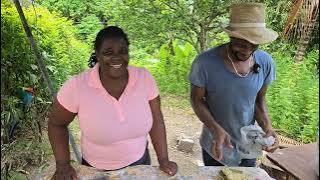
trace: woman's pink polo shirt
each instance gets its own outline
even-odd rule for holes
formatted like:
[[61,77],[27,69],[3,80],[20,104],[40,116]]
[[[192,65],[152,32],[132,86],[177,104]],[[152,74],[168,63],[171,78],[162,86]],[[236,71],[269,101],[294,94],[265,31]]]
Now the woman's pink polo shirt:
[[60,104],[69,111],[77,114],[79,121],[81,133],[81,149],[83,157],[89,164],[99,169],[109,170],[118,169],[127,166],[141,158],[145,152],[148,133],[151,129],[153,120],[151,110],[149,105],[149,101],[155,98],[159,95],[156,83],[151,74],[146,69],[128,66],[129,79],[126,88],[118,101],[108,93],[103,87],[99,77],[99,64],[96,64],[93,68],[74,76],[63,84],[57,95],[57,98]]

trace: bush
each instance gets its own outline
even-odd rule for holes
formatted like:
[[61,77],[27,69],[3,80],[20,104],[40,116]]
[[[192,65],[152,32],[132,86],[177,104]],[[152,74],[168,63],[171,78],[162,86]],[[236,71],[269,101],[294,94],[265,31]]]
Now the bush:
[[276,65],[277,79],[271,86],[268,91],[267,96],[270,117],[275,128],[279,128],[289,136],[306,143],[315,141],[319,118],[319,78],[316,67],[312,65],[319,58],[314,55],[316,51],[312,52],[304,59],[303,63],[294,63],[293,58],[290,54],[280,51],[273,53],[273,55]]
[[180,45],[178,41],[174,41],[172,46],[173,50],[173,55],[170,51],[168,44],[162,45],[156,58],[160,61],[154,65],[150,70],[154,75],[159,87],[160,91],[166,93],[171,93],[184,96],[189,93],[190,85],[189,86],[188,76],[192,61],[196,55],[196,52],[193,47],[188,43]]
[[[1,148],[3,163],[1,167],[1,176],[10,174],[10,172],[18,169],[22,169],[30,165],[42,163],[37,157],[43,157],[43,149],[39,148],[42,138],[41,130],[45,122],[47,108],[49,107],[50,95],[40,73],[28,40],[24,31],[18,14],[13,4],[6,0],[1,2],[1,105]],[[40,52],[43,56],[46,67],[51,78],[54,83],[55,91],[67,79],[72,75],[84,70],[86,66],[89,55],[89,46],[76,39],[75,33],[76,31],[71,22],[64,18],[60,17],[56,14],[52,14],[44,8],[38,7],[33,8],[25,8],[24,12]],[[16,93],[18,89],[29,86],[36,87],[37,94],[27,112],[22,112],[21,105],[21,101]],[[10,127],[14,121],[20,121],[18,131],[11,142],[8,141],[8,132]]]

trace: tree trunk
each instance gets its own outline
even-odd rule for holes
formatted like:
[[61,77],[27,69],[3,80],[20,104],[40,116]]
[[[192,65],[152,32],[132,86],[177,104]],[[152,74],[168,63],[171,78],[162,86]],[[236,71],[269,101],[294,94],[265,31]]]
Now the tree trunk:
[[173,46],[173,38],[170,38],[168,42],[168,46],[170,54],[174,56],[175,54]]
[[198,36],[198,41],[200,46],[198,47],[200,48],[199,51],[200,52],[204,52],[207,48],[206,43],[207,45],[206,39],[206,35],[207,33],[202,26],[200,26],[201,30],[200,28],[200,32]]
[[[48,74],[42,57],[38,49],[36,42],[35,42],[31,31],[29,27],[26,19],[20,4],[19,1],[20,0],[14,0],[14,2],[20,18],[26,34],[28,38],[31,45],[33,51],[36,57],[36,59],[37,63],[45,82],[47,85],[51,94],[52,99],[54,99],[56,95],[51,81]],[[80,163],[81,163],[81,157],[80,153],[77,148],[75,142],[74,138],[68,127],[69,139],[69,141],[71,145],[76,156],[77,161]]]
[[51,82],[48,74],[45,67],[44,62],[41,55],[39,51],[36,43],[34,40],[33,36],[29,27],[27,21],[25,17],[22,9],[18,0],[14,0],[15,5],[21,20],[23,26],[26,34],[28,38],[31,45],[32,49],[36,56],[36,60],[38,64],[40,71],[44,78],[44,82],[48,85],[49,91],[51,94],[53,100],[55,96],[55,92],[53,86]]
[[302,61],[306,50],[310,39],[311,39],[312,32],[315,26],[316,22],[316,20],[314,20],[310,22],[307,27],[307,30],[302,34],[298,44],[298,47],[295,56],[295,62],[297,62],[297,63]]
[[[170,38],[167,45],[168,47],[169,53],[171,56],[175,56],[175,52],[174,51],[172,38]],[[166,58],[166,65],[169,66],[171,65],[171,61],[170,63],[171,58]]]

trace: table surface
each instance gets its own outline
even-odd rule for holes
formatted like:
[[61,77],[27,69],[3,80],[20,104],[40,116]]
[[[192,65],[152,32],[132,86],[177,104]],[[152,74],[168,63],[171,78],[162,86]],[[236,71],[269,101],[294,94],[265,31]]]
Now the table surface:
[[[221,170],[228,167],[219,166],[200,166],[197,168],[193,169],[191,175],[186,176],[178,172],[175,176],[171,177],[160,171],[158,167],[154,166],[143,165],[135,166],[131,166],[120,170],[114,171],[100,171],[93,168],[81,165],[73,165],[76,171],[80,180],[96,180],[109,179],[126,180],[130,179],[137,180],[147,180],[154,179],[165,180],[169,179],[174,180],[196,180],[200,179],[207,180],[224,180],[220,174]],[[235,169],[240,171],[247,175],[248,180],[275,180],[269,176],[266,171],[260,168],[256,167],[229,167],[231,169]],[[55,170],[55,166],[53,164],[43,172],[33,177],[33,179],[38,180],[50,180]]]
[[316,166],[316,159],[317,147],[317,143],[310,143],[312,144],[299,145],[277,150],[273,153],[269,153],[267,154],[267,158],[272,162],[277,165],[290,174],[299,179],[306,180],[315,180],[320,178],[316,175],[315,164]]

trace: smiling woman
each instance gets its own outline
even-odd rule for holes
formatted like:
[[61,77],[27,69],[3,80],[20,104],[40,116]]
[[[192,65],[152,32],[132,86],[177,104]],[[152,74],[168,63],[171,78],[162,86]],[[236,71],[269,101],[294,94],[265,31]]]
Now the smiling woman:
[[149,133],[155,149],[161,170],[173,176],[177,171],[177,167],[176,163],[169,161],[167,149],[166,132],[162,113],[160,107],[160,99],[157,86],[152,76],[146,69],[128,66],[129,58],[129,42],[126,34],[119,28],[112,25],[101,30],[97,35],[94,45],[95,52],[91,57],[88,64],[92,68],[73,77],[64,83],[58,93],[52,109],[48,123],[48,128],[49,138],[54,154],[56,161],[56,171],[54,175],[54,179],[61,179],[75,177],[76,175],[75,171],[70,164],[70,153],[68,147],[67,125],[73,120],[75,116],[78,116],[82,136],[81,138],[82,164],[104,170],[114,170],[123,168],[129,166],[145,164],[150,166],[150,159],[147,138]]

